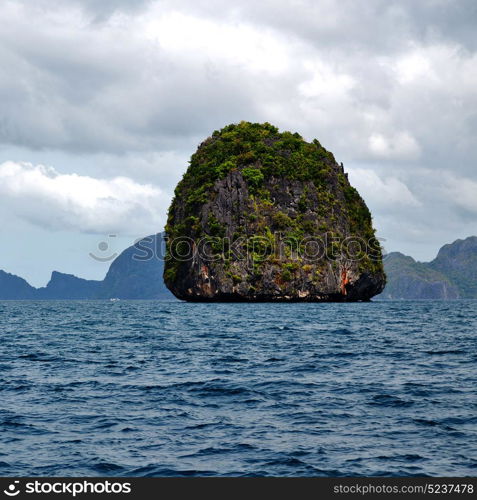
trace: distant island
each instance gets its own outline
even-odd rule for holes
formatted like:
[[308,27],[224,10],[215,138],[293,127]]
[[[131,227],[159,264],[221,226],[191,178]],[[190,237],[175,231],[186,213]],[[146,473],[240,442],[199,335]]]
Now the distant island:
[[163,281],[163,272],[164,240],[162,234],[156,234],[144,238],[121,253],[112,263],[103,281],[87,280],[69,274],[53,271],[51,278],[46,287],[35,288],[28,284],[24,279],[0,270],[0,300],[16,299],[49,300],[60,300],[108,299],[112,298],[127,299],[146,299],[163,300],[174,299],[173,295],[169,292]]
[[[57,300],[108,299],[112,298],[129,299],[176,300],[165,285],[163,279],[163,262],[160,252],[164,252],[164,234],[160,233],[145,238],[125,250],[113,261],[104,281],[85,280],[75,276],[54,271],[50,281],[46,287],[37,289],[28,284],[24,279],[0,270],[0,300]],[[374,298],[378,300],[451,300],[460,298],[477,299],[477,237],[473,236],[443,246],[434,260],[428,263],[416,262],[413,258],[398,252],[389,253],[383,261],[388,282],[383,292]],[[140,258],[151,257],[146,260],[136,260]],[[159,247],[159,253],[153,253]]]
[[463,240],[459,239],[452,243],[444,245],[439,251],[436,258],[428,263],[416,262],[413,258],[398,252],[392,252],[386,256],[384,263],[388,281],[384,291],[379,297],[385,299],[427,299],[448,300],[461,298],[472,299],[477,299],[477,236],[472,236]]

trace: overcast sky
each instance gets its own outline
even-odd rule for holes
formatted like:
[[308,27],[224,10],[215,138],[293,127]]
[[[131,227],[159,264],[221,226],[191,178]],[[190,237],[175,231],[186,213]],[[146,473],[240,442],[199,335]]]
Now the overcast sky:
[[375,225],[388,251],[399,250],[421,260],[431,260],[442,244],[477,233],[477,2],[473,0],[265,0],[149,1],[127,0],[2,0],[0,7],[0,268],[27,278],[33,285],[45,285],[53,269],[101,280],[109,265],[90,258],[90,252],[104,258],[123,249],[137,238],[162,230],[172,193],[197,145],[214,130],[241,120],[271,122],[282,129],[297,131],[309,140],[316,138],[340,160],[373,213]]

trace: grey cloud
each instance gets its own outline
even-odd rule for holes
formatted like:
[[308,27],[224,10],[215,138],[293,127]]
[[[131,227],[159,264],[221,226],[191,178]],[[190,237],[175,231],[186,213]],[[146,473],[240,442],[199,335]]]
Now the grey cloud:
[[[438,41],[458,42],[470,50],[475,50],[477,43],[475,28],[477,20],[477,4],[472,0],[419,0],[368,0],[364,3],[353,0],[342,0],[338,2],[331,0],[264,0],[260,2],[249,0],[231,3],[226,3],[221,0],[193,0],[185,4],[188,11],[221,19],[252,22],[258,25],[272,27],[295,36],[306,39],[312,43],[332,50],[339,46],[380,53],[387,53],[401,50],[407,44],[417,41],[425,43],[434,43]],[[166,4],[171,5],[175,3],[171,0]]]
[[76,7],[81,9],[89,15],[90,22],[99,23],[106,21],[114,14],[123,12],[128,13],[135,13],[145,9],[154,0],[61,0],[36,0],[33,6],[29,0],[17,0],[17,3],[22,3],[30,9],[40,12],[50,12],[55,10]]
[[[442,32],[444,14],[467,25],[474,9],[471,4],[442,1],[400,2],[371,1],[364,4],[348,0],[338,3],[327,0],[319,2],[251,2],[244,0],[234,5],[221,2],[164,2],[159,12],[175,9],[213,19],[255,24],[258,29],[268,26],[279,38],[293,33],[297,41],[288,75],[255,74],[232,59],[225,62],[215,60],[213,55],[196,53],[182,59],[161,46],[159,33],[159,43],[147,43],[134,36],[133,2],[114,3],[131,17],[124,27],[75,24],[68,30],[47,18],[34,25],[25,16],[12,17],[0,35],[4,49],[0,56],[9,70],[7,78],[0,82],[0,90],[5,106],[0,115],[0,139],[3,143],[84,152],[117,152],[174,149],[204,135],[228,122],[240,119],[273,119],[286,128],[293,127],[308,135],[318,135],[332,147],[339,147],[345,159],[369,160],[367,140],[377,129],[391,134],[408,132],[423,146],[424,154],[436,154],[442,162],[447,161],[449,130],[455,130],[456,119],[462,127],[458,144],[467,143],[465,164],[472,158],[469,122],[475,117],[472,88],[459,89],[463,107],[458,105],[449,85],[437,89],[421,83],[404,87],[396,84],[396,74],[383,63],[397,57],[393,50],[411,50],[427,32]],[[300,96],[299,86],[314,76],[299,61],[323,60],[338,72],[354,79],[348,98],[332,103],[327,95]],[[74,2],[86,9],[106,9],[112,2],[82,2]],[[39,6],[66,6],[72,3],[42,0]],[[377,117],[374,123],[365,123],[370,112]],[[461,61],[473,56],[468,53],[460,53]],[[356,50],[350,52],[348,43],[356,45]],[[303,117],[302,108],[313,112]],[[432,115],[432,132],[427,124]],[[435,144],[444,146],[436,152]],[[144,8],[151,2],[142,2]]]
[[62,174],[51,167],[11,162],[0,163],[0,199],[3,213],[13,212],[17,217],[41,227],[55,231],[74,230],[86,233],[105,233],[110,232],[126,234],[133,234],[140,229],[146,233],[156,228],[160,231],[165,221],[165,212],[170,199],[160,188],[146,184],[140,184],[126,177],[117,177],[110,179],[100,179],[83,175],[71,174]]
[[[94,14],[97,21],[102,21],[111,15],[116,12],[136,12],[144,9],[153,0],[103,0],[99,1],[95,0],[76,0],[81,6],[91,13]],[[68,2],[71,0],[63,0],[63,2]]]
[[[191,60],[183,65],[159,47],[135,42],[128,44],[129,33],[113,29],[105,33],[91,26],[70,31],[50,25],[32,27],[27,19],[19,18],[17,24],[9,24],[1,35],[3,50],[0,56],[10,70],[0,82],[0,93],[5,104],[0,114],[0,141],[5,144],[68,150],[75,152],[122,152],[136,150],[167,150],[177,147],[179,142],[192,137],[200,137],[204,132],[241,117],[246,118],[254,115],[253,90],[245,80],[240,81],[236,72],[228,68],[214,69],[214,64]],[[19,30],[24,34],[21,38],[17,36]]]
[[[378,174],[386,190],[403,184],[421,205],[408,207],[389,198],[377,199],[367,194],[382,234],[400,235],[388,239],[402,250],[413,241],[420,249],[475,230],[468,207],[455,203],[445,185],[453,174],[454,195],[460,186],[468,192],[476,181],[477,65],[477,4],[472,0],[387,1],[276,0],[225,2],[221,0],[145,1],[40,0],[36,2],[7,1],[0,8],[0,63],[3,71],[0,75],[0,143],[5,149],[17,147],[34,156],[36,150],[51,151],[75,158],[84,157],[83,172],[95,177],[95,168],[103,176],[126,175],[140,182],[153,182],[170,192],[198,143],[213,130],[242,119],[272,122],[285,129],[297,130],[309,139],[316,137],[349,168],[367,168]],[[197,33],[177,24],[179,35],[175,38],[163,24],[146,39],[143,24],[173,12],[182,17],[176,23],[197,21]]]

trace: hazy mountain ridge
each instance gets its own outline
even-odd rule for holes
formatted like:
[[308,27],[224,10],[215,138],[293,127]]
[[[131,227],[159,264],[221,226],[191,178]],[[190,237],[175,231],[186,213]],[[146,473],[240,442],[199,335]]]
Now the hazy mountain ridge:
[[27,299],[34,299],[37,290],[28,283],[27,281],[20,277],[6,272],[0,269],[0,299],[14,300]]
[[383,293],[379,295],[379,299],[437,299],[444,300],[462,298],[477,299],[477,236],[472,236],[463,240],[459,239],[450,244],[446,244],[440,249],[436,258],[428,263],[417,262],[411,257],[395,252],[388,254],[384,260],[384,265],[388,281]]
[[164,284],[163,276],[165,247],[163,233],[145,237],[134,245],[124,250],[112,263],[101,285],[96,298],[146,299],[174,299],[173,295]]
[[451,244],[444,245],[439,251],[437,257],[430,264],[431,267],[445,275],[459,289],[461,298],[477,298],[477,236],[472,236],[462,240],[460,239]]
[[163,281],[163,264],[164,246],[162,234],[155,234],[144,238],[132,246],[127,248],[112,262],[104,280],[86,280],[70,274],[53,271],[51,278],[46,287],[34,288],[24,279],[0,270],[0,300],[20,300],[25,299],[48,300],[73,300],[117,298],[124,299],[173,299],[173,295],[166,288]]
[[42,299],[61,299],[65,298],[70,299],[81,299],[94,297],[98,292],[101,287],[102,282],[100,281],[83,279],[70,274],[61,273],[53,270],[51,278],[46,287],[35,289],[35,298]]

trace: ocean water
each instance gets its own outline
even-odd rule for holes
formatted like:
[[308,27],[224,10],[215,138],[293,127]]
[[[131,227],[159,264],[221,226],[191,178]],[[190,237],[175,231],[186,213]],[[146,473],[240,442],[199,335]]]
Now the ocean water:
[[401,475],[475,476],[477,471],[477,302],[380,302],[349,304],[190,304],[178,302],[27,302],[0,302],[0,475],[85,476],[393,476]]

